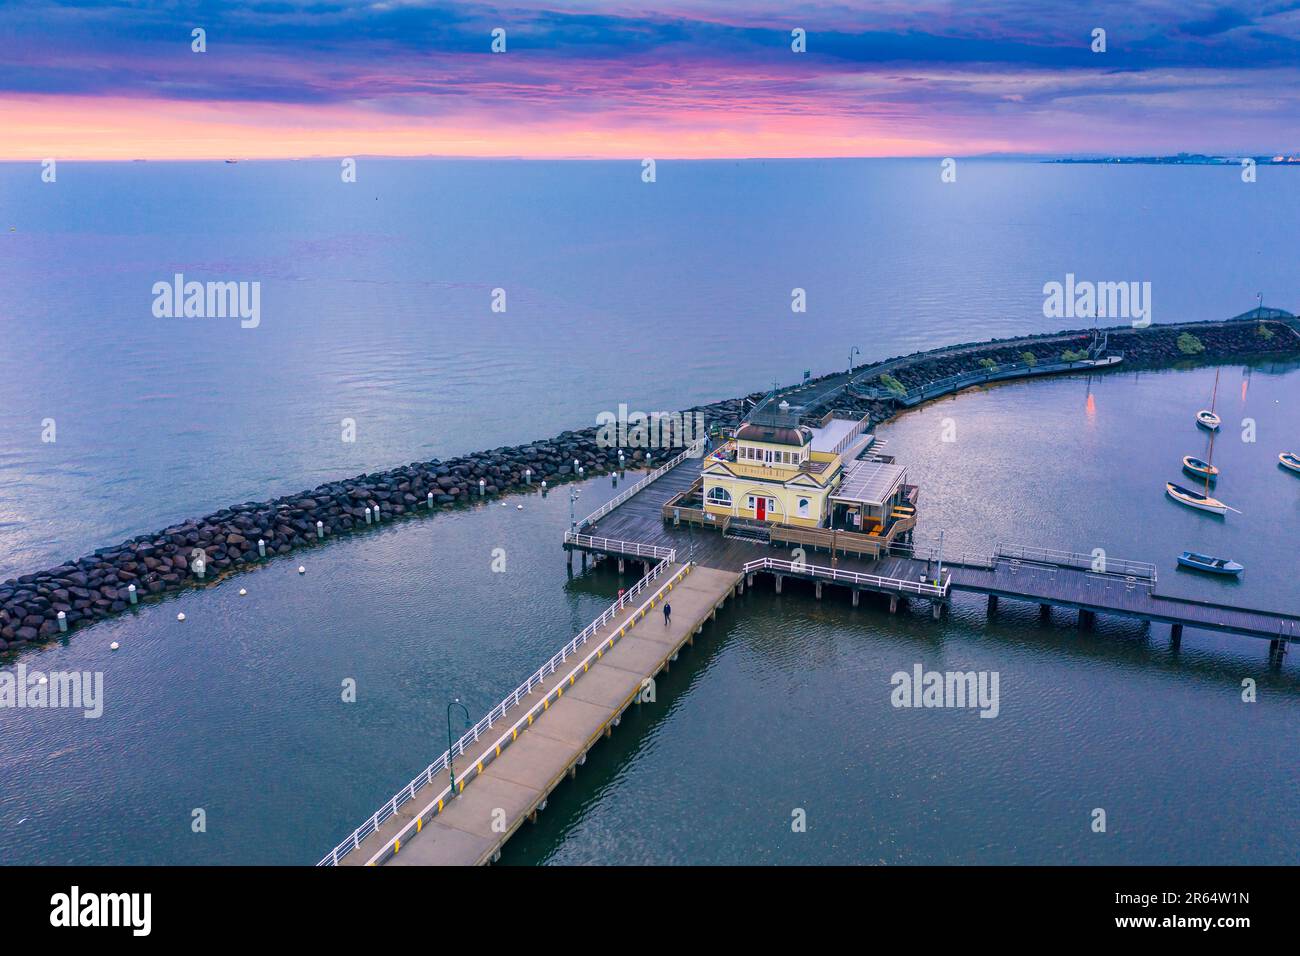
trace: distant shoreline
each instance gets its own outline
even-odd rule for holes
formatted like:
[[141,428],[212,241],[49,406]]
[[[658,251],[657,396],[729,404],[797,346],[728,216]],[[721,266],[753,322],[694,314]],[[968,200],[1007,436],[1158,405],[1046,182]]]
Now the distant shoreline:
[[1249,155],[1225,156],[1198,154],[1179,154],[1172,156],[1133,157],[1129,156],[1110,156],[1081,158],[1075,157],[1062,157],[1041,161],[1050,164],[1154,165],[1239,166],[1246,158],[1258,165],[1281,166],[1300,166],[1300,153],[1253,156]]

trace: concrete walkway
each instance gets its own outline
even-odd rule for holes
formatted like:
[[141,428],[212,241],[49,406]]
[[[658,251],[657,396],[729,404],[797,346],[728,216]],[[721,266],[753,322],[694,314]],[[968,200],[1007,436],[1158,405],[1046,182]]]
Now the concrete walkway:
[[[620,638],[618,618],[589,640],[583,653],[570,658],[577,667],[589,652],[602,647],[602,654],[568,683],[565,670],[552,676],[518,706],[521,715],[550,694],[551,701],[498,755],[492,741],[484,737],[482,750],[456,760],[457,782],[466,781],[460,794],[410,832],[392,854],[396,836],[448,785],[445,775],[419,793],[342,862],[352,865],[364,864],[380,853],[385,865],[469,865],[490,862],[514,832],[545,805],[546,798],[567,774],[574,775],[591,747],[616,726],[622,713],[641,692],[644,682],[667,668],[682,646],[694,637],[741,581],[738,573],[694,566],[668,590],[667,583],[655,596],[653,608]],[[665,625],[661,611],[665,597],[672,608],[671,624]],[[681,568],[673,568],[665,580],[672,583]],[[511,725],[502,720],[503,733]],[[604,649],[613,637],[613,649]]]

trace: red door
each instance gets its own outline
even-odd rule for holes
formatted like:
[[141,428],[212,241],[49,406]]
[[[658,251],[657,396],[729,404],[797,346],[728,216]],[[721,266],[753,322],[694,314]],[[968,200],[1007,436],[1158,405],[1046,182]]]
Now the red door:
[[766,512],[766,497],[756,497],[756,516],[758,520],[765,520]]

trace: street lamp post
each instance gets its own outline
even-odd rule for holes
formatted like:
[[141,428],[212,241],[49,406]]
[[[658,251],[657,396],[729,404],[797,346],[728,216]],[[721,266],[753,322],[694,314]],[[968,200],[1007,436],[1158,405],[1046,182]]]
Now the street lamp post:
[[575,488],[571,488],[569,497],[570,503],[571,530],[575,535],[577,531],[575,508],[576,502],[580,496],[579,491]]
[[851,376],[853,367],[853,359],[855,354],[861,356],[861,351],[859,347],[855,345],[850,348],[849,359],[848,372]]
[[465,721],[468,725],[471,718],[466,707],[460,702],[459,698],[454,698],[447,706],[448,762],[451,795],[454,799],[457,794],[454,772],[454,757],[452,753],[453,742],[452,738],[451,715],[453,707],[459,707],[464,714]]

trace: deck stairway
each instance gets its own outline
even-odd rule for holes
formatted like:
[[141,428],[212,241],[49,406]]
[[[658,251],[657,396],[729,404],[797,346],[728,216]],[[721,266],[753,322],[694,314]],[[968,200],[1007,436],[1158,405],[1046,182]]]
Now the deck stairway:
[[771,528],[766,522],[741,518],[731,518],[727,523],[724,533],[725,537],[767,544],[771,541]]

